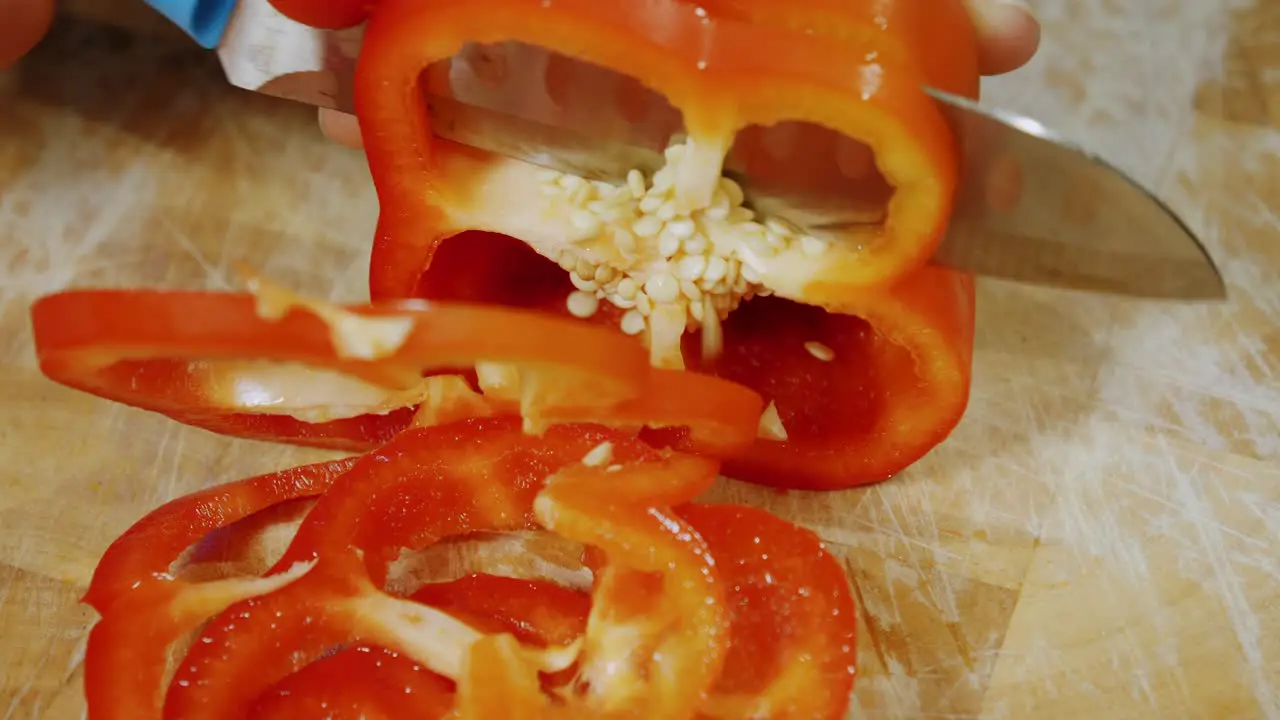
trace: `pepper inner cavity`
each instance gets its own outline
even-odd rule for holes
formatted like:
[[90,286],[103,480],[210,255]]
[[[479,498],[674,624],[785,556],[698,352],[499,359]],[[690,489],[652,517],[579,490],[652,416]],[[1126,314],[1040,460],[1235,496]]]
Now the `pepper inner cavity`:
[[[822,258],[836,242],[847,246],[847,233],[807,231],[802,227],[831,217],[786,200],[778,207],[765,204],[783,196],[773,189],[797,191],[807,198],[844,194],[826,205],[844,213],[837,222],[866,226],[880,223],[891,188],[878,177],[868,149],[820,126],[798,123],[748,127],[737,135],[727,153],[681,135],[679,113],[659,94],[618,72],[523,43],[507,42],[490,45],[470,44],[447,63],[426,73],[428,92],[448,95],[474,105],[502,109],[524,119],[609,143],[621,141],[640,147],[666,147],[659,165],[629,167],[622,182],[617,171],[600,175],[544,169],[533,173],[542,208],[538,215],[566,234],[556,242],[530,243],[567,272],[575,289],[564,302],[569,313],[580,318],[593,317],[606,302],[620,309],[619,329],[643,340],[654,366],[683,369],[682,334],[701,330],[703,363],[713,362],[721,351],[720,323],[745,300],[771,294],[769,274],[804,275],[826,264]],[[715,187],[688,188],[681,178],[713,180]],[[751,178],[748,190],[722,172]],[[849,201],[853,190],[866,200],[865,208]],[[516,109],[506,106],[512,97],[524,98]],[[787,281],[788,288],[803,287],[803,281]],[[546,93],[530,93],[530,87],[541,87]]]

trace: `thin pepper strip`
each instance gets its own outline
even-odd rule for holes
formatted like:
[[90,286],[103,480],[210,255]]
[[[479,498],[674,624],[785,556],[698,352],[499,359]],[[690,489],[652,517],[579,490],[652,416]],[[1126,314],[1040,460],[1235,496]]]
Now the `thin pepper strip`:
[[[312,663],[281,681],[257,699],[248,717],[255,720],[319,717],[341,720],[421,718],[427,720],[446,716],[455,705],[453,681],[427,671],[404,656],[384,648],[363,646],[350,647]],[[452,581],[428,584],[413,594],[412,600],[441,609],[488,633],[508,633],[521,643],[540,647],[570,644],[584,632],[590,605],[589,595],[546,582],[476,574]]]
[[301,718],[325,718],[329,720],[401,720],[407,718],[434,720],[447,717],[454,704],[454,682],[424,669],[398,653],[375,646],[360,645],[348,648],[312,663],[298,672],[286,677],[260,696],[246,713],[247,720],[295,720]]
[[244,479],[201,490],[166,503],[137,521],[108,547],[95,569],[90,585],[81,600],[103,614],[120,599],[148,584],[170,584],[177,582],[172,575],[172,566],[182,552],[210,533],[274,506],[288,501],[320,495],[341,475],[353,466],[355,458],[322,462]]
[[305,564],[266,578],[234,578],[197,584],[175,582],[146,584],[115,603],[90,632],[85,661],[85,693],[89,720],[145,720],[161,718],[163,683],[172,646],[213,616],[236,603],[286,586],[311,568]]
[[693,527],[705,541],[715,562],[719,581],[725,588],[730,640],[723,671],[703,704],[701,713],[706,719],[737,720],[766,717],[776,720],[840,720],[846,713],[856,671],[856,609],[842,566],[813,533],[758,509],[740,506],[692,504],[676,508],[677,515]]
[[[453,303],[410,302],[342,308],[303,298],[260,283],[252,294],[97,290],[68,291],[41,298],[31,309],[37,352],[43,374],[65,385],[109,399],[164,414],[184,423],[229,435],[356,451],[377,448],[413,423],[417,414],[430,409],[433,424],[471,414],[520,414],[539,423],[575,421],[614,423],[623,426],[689,426],[695,440],[691,449],[724,456],[751,444],[762,400],[750,390],[705,374],[669,378],[650,368],[642,350],[616,333],[531,311]],[[426,374],[466,371],[480,362],[502,362],[517,372],[522,383],[519,396],[493,399],[475,395],[461,378]],[[671,399],[671,385],[679,387],[679,397]]]

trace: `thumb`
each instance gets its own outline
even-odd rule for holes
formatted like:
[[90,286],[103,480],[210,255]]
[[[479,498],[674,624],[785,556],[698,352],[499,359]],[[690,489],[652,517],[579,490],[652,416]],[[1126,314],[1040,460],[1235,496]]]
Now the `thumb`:
[[0,0],[0,68],[8,67],[29,51],[46,33],[52,21],[54,12],[54,0]]
[[1012,71],[1027,63],[1038,49],[1040,38],[1040,26],[1031,8],[1022,0],[965,0],[978,35],[980,47],[980,64],[983,75],[996,75]]

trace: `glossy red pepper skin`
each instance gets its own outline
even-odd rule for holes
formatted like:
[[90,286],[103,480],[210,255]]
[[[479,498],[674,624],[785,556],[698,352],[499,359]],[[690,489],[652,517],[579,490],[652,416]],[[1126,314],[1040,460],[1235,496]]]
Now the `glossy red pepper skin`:
[[[631,716],[685,718],[750,716],[836,718],[844,711],[853,672],[853,604],[838,564],[811,533],[747,507],[689,505],[716,480],[716,461],[654,449],[621,432],[590,426],[555,426],[540,438],[523,434],[518,418],[474,420],[406,432],[374,455],[240,481],[175,501],[143,519],[114,545],[96,576],[92,594],[105,612],[90,639],[85,682],[93,718],[285,718],[325,708],[335,717],[500,717],[514,708],[561,718]],[[540,582],[481,576],[425,585],[404,599],[382,590],[388,562],[399,554],[460,533],[540,527],[593,548],[596,581],[592,596]],[[265,576],[196,583],[157,575],[185,545],[257,512],[320,493],[276,569]],[[525,648],[561,648],[584,642],[578,661],[547,674],[529,666]],[[170,647],[203,624],[162,696],[160,685]],[[570,706],[556,711],[547,691],[569,698]],[[607,447],[599,465],[580,462]],[[585,693],[572,683],[590,677]],[[789,617],[785,627],[776,624],[778,611]]]
[[740,506],[691,504],[676,511],[704,539],[715,561],[719,579],[726,589],[730,640],[723,671],[704,705],[705,717],[767,717],[782,720],[839,720],[846,715],[856,673],[857,612],[844,569],[815,534],[758,509]]
[[[689,450],[722,457],[751,445],[763,402],[753,391],[710,375],[674,374],[649,367],[645,351],[618,333],[542,313],[463,303],[392,302],[373,306],[331,307],[283,291],[258,289],[257,294],[127,290],[72,290],[40,298],[31,310],[37,352],[43,374],[64,385],[226,435],[351,451],[368,451],[381,446],[413,424],[424,422],[423,408],[442,401],[444,421],[469,413],[536,416],[543,423],[597,422],[621,427],[668,426],[689,428],[693,438]],[[480,360],[517,370],[525,387],[536,391],[528,408],[525,397],[496,398],[476,393],[459,377],[468,397],[437,397],[426,376],[465,376]],[[367,346],[373,323],[403,333],[394,347]],[[345,400],[356,406],[337,419],[326,419],[333,405]],[[340,391],[358,398],[335,397]]]

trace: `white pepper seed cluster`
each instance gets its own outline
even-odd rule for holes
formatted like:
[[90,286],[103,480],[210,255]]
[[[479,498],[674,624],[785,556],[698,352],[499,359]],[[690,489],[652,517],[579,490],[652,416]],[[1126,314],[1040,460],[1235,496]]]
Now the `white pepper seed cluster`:
[[622,187],[549,170],[539,173],[542,194],[550,200],[549,211],[566,213],[577,234],[557,250],[555,259],[569,274],[576,291],[567,299],[567,308],[575,317],[593,317],[603,300],[625,311],[619,323],[625,333],[645,336],[654,365],[681,368],[680,337],[687,330],[703,329],[703,353],[719,353],[720,323],[742,300],[772,292],[760,283],[760,266],[771,258],[794,249],[815,256],[827,251],[829,241],[805,234],[781,219],[759,217],[744,205],[743,189],[731,179],[721,177],[709,205],[690,211],[679,211],[674,182],[680,164],[690,154],[688,142],[678,142],[665,150],[666,164],[649,179],[639,169],[631,169]]

